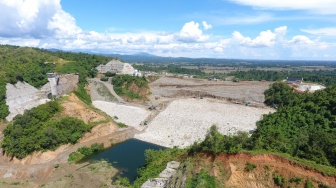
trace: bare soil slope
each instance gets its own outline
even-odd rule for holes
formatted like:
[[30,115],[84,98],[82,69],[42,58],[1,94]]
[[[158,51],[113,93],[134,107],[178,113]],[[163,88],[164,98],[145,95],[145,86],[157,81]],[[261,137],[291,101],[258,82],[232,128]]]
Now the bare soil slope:
[[[336,177],[326,176],[314,170],[309,169],[304,166],[291,161],[279,156],[271,154],[262,154],[253,156],[249,154],[222,154],[214,156],[203,154],[196,159],[198,165],[195,169],[207,168],[211,175],[214,175],[219,182],[219,187],[247,187],[252,188],[275,187],[279,187],[274,180],[274,176],[280,175],[286,180],[282,187],[293,187],[304,188],[307,180],[311,181],[317,188],[319,183],[325,185],[332,187],[336,187]],[[246,169],[247,163],[256,164],[255,168],[248,172]],[[302,180],[297,183],[289,181],[292,178],[299,178]]]

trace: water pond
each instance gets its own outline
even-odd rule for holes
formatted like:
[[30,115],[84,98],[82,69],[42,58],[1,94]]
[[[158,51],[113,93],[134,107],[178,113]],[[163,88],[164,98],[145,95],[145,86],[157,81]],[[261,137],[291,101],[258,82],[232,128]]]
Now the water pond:
[[155,150],[164,149],[164,147],[145,142],[135,139],[131,139],[124,142],[115,145],[101,152],[95,154],[85,159],[85,161],[95,160],[99,160],[104,159],[112,163],[113,167],[118,168],[120,177],[127,177],[131,183],[136,179],[137,175],[137,169],[144,165],[145,159],[144,153],[146,149],[151,149]]

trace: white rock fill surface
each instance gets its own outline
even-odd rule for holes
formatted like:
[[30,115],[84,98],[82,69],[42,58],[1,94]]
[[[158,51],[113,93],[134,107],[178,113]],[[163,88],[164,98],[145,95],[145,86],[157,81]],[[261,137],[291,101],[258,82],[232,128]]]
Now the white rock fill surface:
[[45,96],[44,98],[41,94],[41,91],[40,91],[34,87],[27,83],[23,82],[17,82],[17,84],[13,85],[8,83],[7,85],[6,83],[6,103],[9,107],[10,114],[6,117],[6,121],[11,121],[15,116],[19,114],[23,114],[25,110],[28,110],[45,103],[49,101],[51,101]]
[[151,113],[147,110],[139,107],[122,104],[115,103],[111,102],[102,101],[96,100],[98,101],[93,101],[93,105],[97,108],[101,110],[112,117],[116,116],[119,118],[115,121],[120,122],[126,124],[126,125],[134,127],[139,130],[139,129],[142,130],[143,126],[142,124],[140,127],[140,123],[146,119]]
[[207,132],[213,124],[217,124],[219,132],[223,134],[233,134],[239,131],[248,131],[256,129],[256,122],[261,119],[263,114],[267,114],[275,111],[272,109],[257,108],[234,104],[226,103],[219,101],[215,102],[207,99],[180,99],[174,101],[162,112],[150,122],[145,132],[136,135],[135,138],[166,147],[172,147],[177,146],[181,148],[187,147],[196,141],[200,141],[204,139]]

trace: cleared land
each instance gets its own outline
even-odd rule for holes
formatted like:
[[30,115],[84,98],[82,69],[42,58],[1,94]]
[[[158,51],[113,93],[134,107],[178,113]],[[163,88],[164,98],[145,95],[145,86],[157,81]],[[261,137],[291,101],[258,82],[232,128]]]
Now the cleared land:
[[151,83],[150,86],[152,94],[152,98],[157,97],[163,97],[174,98],[183,97],[200,96],[198,95],[213,97],[231,99],[235,100],[252,102],[257,103],[262,103],[264,100],[264,91],[268,89],[270,82],[248,81],[243,81],[238,83],[229,81],[210,81],[202,79],[186,79],[167,77],[161,77],[161,78]]
[[133,127],[139,130],[142,130],[143,128],[144,127],[139,124],[143,121],[151,114],[150,112],[142,108],[128,105],[114,103],[110,102],[102,101],[93,101],[93,105],[97,108],[101,110],[106,113],[112,117],[116,116],[115,121],[120,122]]
[[218,127],[220,132],[224,134],[232,134],[238,131],[250,131],[256,129],[256,122],[261,119],[263,114],[266,114],[274,111],[273,109],[265,108],[257,108],[223,102],[223,101],[208,99],[180,99],[174,101],[162,112],[155,117],[149,124],[145,132],[135,136],[135,138],[167,147],[171,147],[175,146],[184,147],[191,145],[195,141],[203,140],[210,127],[215,123]]

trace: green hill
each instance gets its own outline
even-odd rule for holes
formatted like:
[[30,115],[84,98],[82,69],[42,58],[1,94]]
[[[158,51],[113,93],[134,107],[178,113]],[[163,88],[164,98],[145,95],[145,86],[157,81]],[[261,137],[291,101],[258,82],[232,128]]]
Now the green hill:
[[90,103],[90,97],[85,93],[84,86],[86,83],[86,78],[94,76],[96,74],[95,67],[102,63],[106,63],[110,60],[114,59],[113,57],[109,57],[80,53],[75,53],[58,51],[54,52],[36,48],[12,46],[10,45],[0,45],[0,119],[4,119],[8,114],[8,107],[5,102],[6,92],[6,83],[10,83],[14,84],[18,81],[24,81],[36,87],[40,87],[47,83],[46,73],[55,71],[58,73],[79,73],[80,79],[79,88],[77,92],[78,96],[87,103]]

